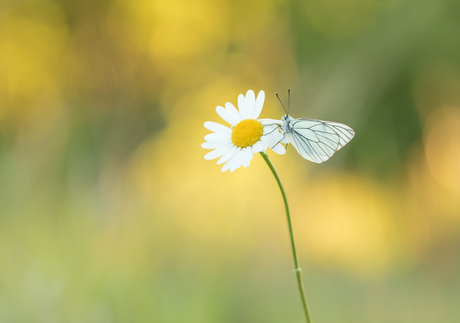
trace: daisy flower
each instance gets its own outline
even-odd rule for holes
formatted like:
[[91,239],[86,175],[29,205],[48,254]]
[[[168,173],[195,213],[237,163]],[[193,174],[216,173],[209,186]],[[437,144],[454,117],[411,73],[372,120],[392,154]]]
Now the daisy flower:
[[211,160],[220,157],[216,164],[225,163],[221,171],[229,170],[232,172],[241,166],[248,167],[255,153],[263,152],[269,147],[278,154],[284,154],[286,151],[284,146],[280,144],[284,137],[279,130],[280,120],[264,119],[258,119],[263,107],[265,96],[264,91],[260,91],[256,99],[253,90],[249,90],[246,95],[240,94],[238,98],[238,110],[229,102],[225,103],[225,108],[221,106],[217,106],[216,111],[221,118],[231,125],[231,128],[211,121],[205,122],[204,125],[207,129],[214,132],[205,136],[206,142],[201,145],[204,149],[214,149],[203,157],[207,160]]

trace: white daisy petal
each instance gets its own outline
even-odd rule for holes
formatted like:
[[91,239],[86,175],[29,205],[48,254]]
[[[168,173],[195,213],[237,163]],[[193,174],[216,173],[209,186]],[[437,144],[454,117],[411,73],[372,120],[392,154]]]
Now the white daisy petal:
[[262,141],[267,144],[268,147],[270,148],[276,144],[276,140],[272,139],[270,136],[263,136],[261,137],[261,141]]
[[218,165],[223,163],[230,159],[236,151],[237,147],[233,145],[217,162]]
[[229,169],[230,161],[227,161],[226,165],[225,163],[221,170],[221,172],[224,172],[228,170]]
[[210,152],[203,157],[207,160],[211,160],[220,157],[226,153],[229,149],[228,147],[221,147],[223,148],[218,148]]
[[228,148],[232,148],[233,144],[232,142],[222,142],[216,141],[212,142],[212,141],[210,142],[206,142],[201,144],[201,147],[205,149],[211,149],[224,148],[224,147]]
[[246,94],[245,100],[245,104],[247,112],[247,118],[249,118],[254,119],[253,114],[254,114],[255,102],[255,95],[253,91],[252,90],[248,90]]
[[209,142],[216,142],[227,141],[231,141],[231,134],[216,133],[212,133],[205,136],[204,139]]
[[242,93],[238,97],[238,108],[240,115],[242,119],[247,119],[248,117],[245,101],[245,98]]
[[280,143],[278,144],[272,148],[271,149],[278,154],[283,155],[286,153],[286,149],[285,146]]
[[232,164],[230,168],[230,172],[232,172],[238,168],[242,166],[243,158],[244,154],[241,148],[238,148],[232,159]]
[[209,142],[207,141],[201,144],[201,148],[208,149],[215,149],[220,147],[221,145],[222,147],[223,142],[216,141],[212,142],[213,141]]
[[[280,141],[280,140],[282,137],[278,139],[278,136],[275,136],[270,135],[266,136],[262,136],[261,140],[267,144],[269,148],[279,154],[283,154],[285,153],[285,149],[282,145]],[[281,147],[283,148],[278,148]]]
[[258,121],[262,123],[264,126],[269,125],[281,125],[282,123],[282,121],[281,120],[271,119],[259,119]]
[[217,114],[225,121],[233,126],[237,124],[238,122],[239,121],[235,119],[232,114],[228,112],[225,108],[221,106],[217,106],[216,109]]
[[243,157],[242,164],[243,167],[247,167],[250,166],[250,161],[251,161],[253,157],[252,148],[250,147],[246,147],[248,148],[243,149],[243,153],[244,153]]
[[229,170],[233,164],[234,161],[236,157],[237,154],[238,156],[238,149],[240,148],[236,148],[233,154],[227,161],[224,165],[221,171],[224,172],[227,170]]
[[270,134],[280,133],[279,131],[279,127],[275,125],[270,125],[268,126],[264,126],[263,134],[265,135]]
[[238,121],[237,122],[237,123],[241,121],[242,119],[240,114],[236,108],[232,103],[228,102],[225,105],[226,110],[227,108],[228,113],[232,115],[234,120]]
[[272,150],[279,155],[284,155],[286,152],[286,148],[281,144],[277,145],[272,149]]
[[268,147],[267,144],[262,141],[258,141],[257,143],[252,146],[252,150],[254,154],[255,153],[264,152],[267,148]]
[[278,142],[282,141],[285,137],[284,135],[277,131],[274,131],[267,135],[263,135],[266,136],[270,136],[274,141]]
[[253,119],[257,119],[259,116],[262,110],[265,98],[265,93],[264,91],[260,91],[255,101],[255,105],[254,105],[252,117]]
[[211,131],[218,133],[230,133],[231,135],[231,129],[225,126],[215,122],[208,121],[204,123],[204,127]]

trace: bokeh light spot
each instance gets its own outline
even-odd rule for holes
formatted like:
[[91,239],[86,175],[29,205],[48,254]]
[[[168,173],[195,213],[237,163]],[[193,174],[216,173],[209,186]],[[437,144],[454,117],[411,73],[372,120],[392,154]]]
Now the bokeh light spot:
[[432,126],[427,132],[425,143],[425,147],[427,162],[430,170],[435,179],[442,185],[447,188],[456,192],[460,193],[460,107],[446,107],[431,117],[437,119]]

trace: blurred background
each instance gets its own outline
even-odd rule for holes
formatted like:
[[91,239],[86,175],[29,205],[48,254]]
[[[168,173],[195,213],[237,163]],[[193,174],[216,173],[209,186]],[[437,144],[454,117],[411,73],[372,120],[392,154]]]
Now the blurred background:
[[1,0],[0,5],[0,322],[304,322],[296,284],[284,211],[279,189],[261,156],[255,155],[250,167],[222,173],[219,165],[203,158],[207,151],[199,147],[208,131],[202,126],[205,121],[222,122],[214,108],[227,102],[237,103],[237,95],[250,89],[267,92],[262,118],[281,118],[283,111],[274,93],[287,100],[287,88],[291,88],[291,116],[339,121],[355,128],[356,138],[329,161],[318,166],[305,160],[291,147],[284,156],[269,154],[284,183],[292,210],[294,228],[309,302],[314,322],[428,322],[460,322],[460,279],[460,3],[456,0],[276,0],[254,1],[196,0],[101,0]]

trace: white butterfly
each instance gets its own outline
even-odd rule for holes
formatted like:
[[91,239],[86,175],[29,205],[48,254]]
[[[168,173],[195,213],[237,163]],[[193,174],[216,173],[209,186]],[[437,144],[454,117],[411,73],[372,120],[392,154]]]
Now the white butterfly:
[[[347,144],[355,135],[354,130],[348,126],[340,123],[306,118],[292,118],[286,110],[286,114],[282,118],[280,127],[284,136],[283,143],[291,143],[303,158],[316,163],[321,163],[327,160],[337,151]],[[289,101],[288,110],[290,105],[290,90],[288,90]]]

